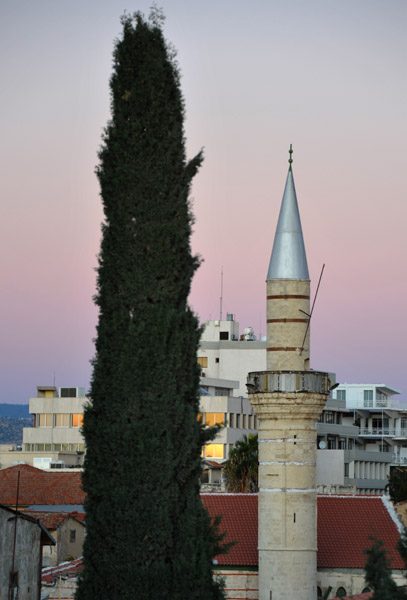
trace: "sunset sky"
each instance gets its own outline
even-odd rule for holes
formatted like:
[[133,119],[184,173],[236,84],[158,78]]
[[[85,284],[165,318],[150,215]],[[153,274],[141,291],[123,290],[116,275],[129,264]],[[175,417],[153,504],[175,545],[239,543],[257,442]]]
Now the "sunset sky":
[[[241,327],[253,326],[257,335],[265,335],[265,281],[288,165],[288,147],[293,143],[293,169],[314,293],[322,265],[326,265],[312,321],[311,367],[336,372],[339,382],[383,383],[401,390],[407,401],[407,189],[405,172],[407,164],[407,77],[407,2],[403,0],[252,0],[160,0],[166,17],[164,35],[176,48],[186,109],[185,131],[189,158],[204,148],[205,160],[191,191],[196,222],[191,245],[204,261],[194,279],[190,301],[201,320],[219,318],[220,274],[223,266],[223,315],[233,312]],[[120,17],[124,10],[149,12],[150,0],[130,5],[121,0],[75,2],[66,0],[2,0],[0,10],[1,111],[0,162],[1,402],[26,403],[40,385],[89,386],[97,312],[93,302],[102,213],[95,168],[103,129],[109,118],[109,87],[114,39],[121,35]]]

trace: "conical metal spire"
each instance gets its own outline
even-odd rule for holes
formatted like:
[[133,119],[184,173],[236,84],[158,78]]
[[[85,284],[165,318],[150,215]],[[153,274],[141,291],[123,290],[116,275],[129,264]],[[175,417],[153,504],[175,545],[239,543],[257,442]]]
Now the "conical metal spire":
[[274,241],[267,278],[267,280],[276,279],[309,279],[309,275],[302,230],[294,182],[292,168],[292,148],[290,145],[290,151],[289,168],[277,226]]

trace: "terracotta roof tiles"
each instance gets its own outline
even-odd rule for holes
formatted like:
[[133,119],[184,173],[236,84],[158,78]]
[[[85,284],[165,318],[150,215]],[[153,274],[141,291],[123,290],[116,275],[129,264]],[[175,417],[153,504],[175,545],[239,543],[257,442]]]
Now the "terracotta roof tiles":
[[0,470],[0,503],[11,506],[15,506],[16,502],[18,474],[20,471],[19,498],[18,502],[19,506],[41,505],[48,504],[52,505],[61,504],[83,505],[85,499],[85,495],[81,486],[81,472],[71,472],[46,471],[24,464],[20,464]]

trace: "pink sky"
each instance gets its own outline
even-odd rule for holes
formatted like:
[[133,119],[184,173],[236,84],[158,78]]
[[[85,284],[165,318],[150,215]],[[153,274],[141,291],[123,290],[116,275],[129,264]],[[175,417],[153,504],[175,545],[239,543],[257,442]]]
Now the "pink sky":
[[[189,157],[204,146],[206,160],[194,183],[192,194],[196,221],[192,248],[205,259],[193,282],[191,303],[202,320],[219,317],[220,271],[224,270],[223,314],[234,313],[242,328],[252,325],[257,333],[265,333],[265,279],[286,175],[289,143],[294,145],[294,174],[314,292],[323,262],[327,265],[313,316],[311,365],[316,369],[335,371],[340,382],[381,382],[406,392],[407,220],[406,168],[406,35],[407,5],[404,0],[280,1],[161,1],[166,15],[165,36],[177,49],[187,113],[186,134]],[[9,1],[0,4],[1,108],[0,168],[1,172],[0,268],[1,282],[1,402],[25,403],[39,385],[50,384],[88,387],[97,313],[92,301],[102,213],[94,169],[102,131],[109,117],[109,81],[113,40],[120,34],[120,17],[127,5],[118,1],[73,3],[67,0]],[[151,2],[142,0],[130,8],[148,12]]]

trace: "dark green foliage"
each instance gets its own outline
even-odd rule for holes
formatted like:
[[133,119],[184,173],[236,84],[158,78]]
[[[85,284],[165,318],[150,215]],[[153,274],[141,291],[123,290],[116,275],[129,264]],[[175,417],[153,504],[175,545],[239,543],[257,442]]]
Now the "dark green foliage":
[[197,419],[199,404],[199,370],[196,359],[200,333],[197,321],[187,304],[191,278],[199,262],[190,252],[191,217],[188,202],[191,181],[201,163],[201,154],[186,162],[183,129],[184,110],[177,71],[171,59],[157,19],[150,23],[137,13],[133,18],[123,17],[123,38],[116,43],[113,75],[111,79],[112,119],[106,128],[98,172],[105,215],[98,273],[98,291],[96,302],[100,310],[91,391],[92,404],[86,409],[83,429],[87,446],[83,484],[86,492],[87,532],[84,550],[85,567],[77,594],[77,600],[186,600],[223,598],[223,590],[212,580],[212,557],[219,552],[219,537],[199,499],[200,453],[206,434]]
[[258,435],[249,434],[249,436],[244,435],[243,439],[238,441],[230,452],[230,455],[224,466],[224,471],[227,478],[227,487],[228,491],[243,492],[258,492]]
[[33,422],[32,418],[16,418],[0,417],[0,444],[12,444],[21,445],[23,438],[23,428],[33,427]]
[[389,493],[392,502],[399,502],[407,500],[407,468],[403,467],[395,467],[391,469],[387,486],[386,487]]
[[373,539],[371,548],[365,550],[367,557],[365,568],[365,577],[366,583],[373,591],[372,600],[401,600],[407,598],[404,589],[398,588],[392,577],[391,569],[383,541],[379,540]]

